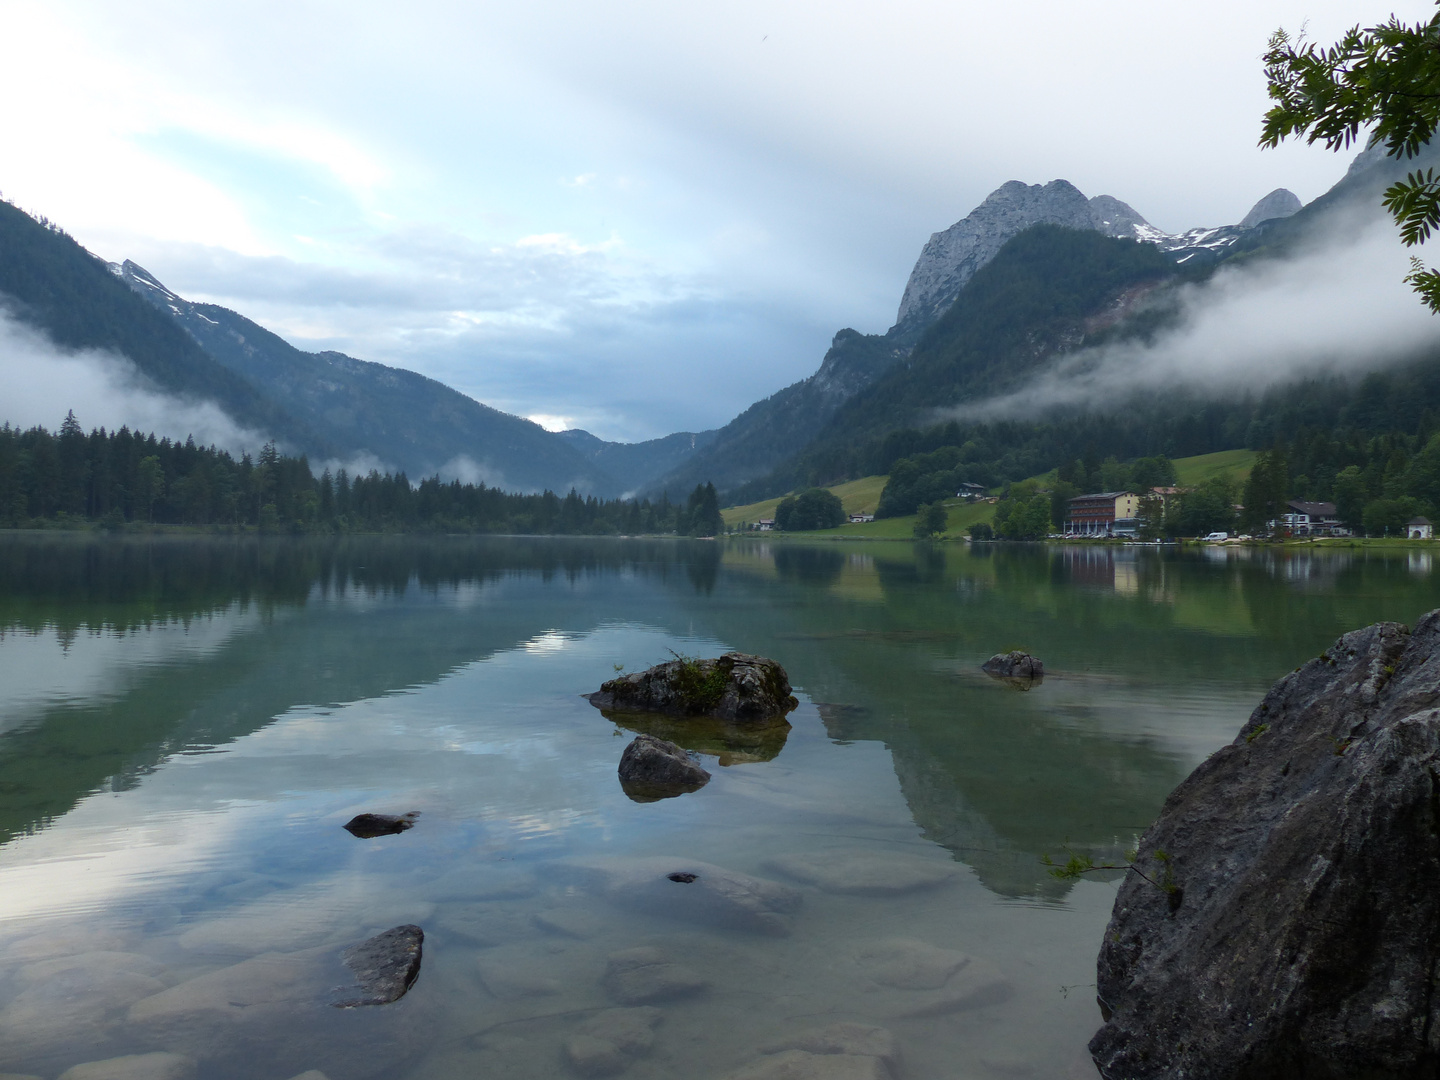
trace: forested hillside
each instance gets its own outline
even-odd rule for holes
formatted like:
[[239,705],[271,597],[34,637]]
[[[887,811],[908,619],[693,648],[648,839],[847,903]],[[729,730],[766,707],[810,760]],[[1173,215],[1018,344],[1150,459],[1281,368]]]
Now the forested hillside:
[[307,458],[286,456],[267,443],[257,460],[243,454],[238,460],[224,450],[128,431],[84,430],[71,413],[56,434],[39,427],[23,430],[0,425],[0,527],[98,526],[113,529],[156,524],[209,525],[291,532],[413,531],[548,534],[648,534],[715,535],[723,529],[714,487],[699,484],[683,503],[599,499],[577,493],[513,494],[482,484],[447,483],[433,476],[413,486],[404,473],[349,476],[344,469],[313,476]]
[[136,295],[101,261],[53,224],[41,221],[0,200],[0,305],[22,322],[43,333],[60,348],[70,350],[95,349],[125,356],[160,390],[195,400],[212,401],[239,423],[315,453],[326,453],[332,448],[322,439],[313,438],[289,411],[259,391],[253,383],[217,362],[172,320]]

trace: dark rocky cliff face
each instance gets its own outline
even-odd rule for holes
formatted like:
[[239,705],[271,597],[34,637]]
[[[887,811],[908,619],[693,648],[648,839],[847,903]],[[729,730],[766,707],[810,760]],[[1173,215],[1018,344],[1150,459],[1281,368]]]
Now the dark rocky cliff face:
[[1139,847],[1137,865],[1151,880],[1132,872],[1119,891],[1098,964],[1098,992],[1107,1020],[1090,1044],[1094,1059],[1107,1080],[1158,1078],[1432,1078],[1440,1074],[1440,1000],[1434,993],[1440,953],[1440,664],[1440,612],[1431,612],[1413,630],[1386,622],[1346,635],[1324,654],[1276,683],[1232,744],[1216,753],[1175,790]]

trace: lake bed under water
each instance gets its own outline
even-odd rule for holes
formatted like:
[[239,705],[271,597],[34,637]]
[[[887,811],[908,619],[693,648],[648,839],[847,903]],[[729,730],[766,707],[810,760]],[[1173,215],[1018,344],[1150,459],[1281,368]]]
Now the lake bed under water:
[[[200,1078],[284,1080],[314,1068],[333,1080],[620,1075],[634,1078],[822,1075],[810,1054],[863,1050],[825,1075],[932,1079],[1095,1076],[1084,1045],[1098,1025],[1093,965],[1115,892],[1114,880],[1056,881],[1041,856],[1121,860],[1181,778],[1235,733],[1271,683],[1349,630],[1383,618],[1411,622],[1440,602],[1429,554],[1055,546],[481,538],[114,538],[21,534],[0,537],[0,1068],[50,1079],[80,1063],[161,1051],[196,1060]],[[714,777],[702,791],[653,803],[631,802],[615,778],[620,753],[644,719],[609,720],[581,697],[611,676],[669,659],[671,651],[704,657],[735,649],[770,656],[786,666],[800,701],[785,730],[750,739],[709,729],[689,739]],[[411,992],[391,1005],[337,1010],[341,949],[394,925],[424,928],[424,964]],[[1023,694],[978,672],[984,658],[1016,646],[1045,660],[1046,680]],[[409,832],[358,840],[340,826],[359,812],[420,812]]]

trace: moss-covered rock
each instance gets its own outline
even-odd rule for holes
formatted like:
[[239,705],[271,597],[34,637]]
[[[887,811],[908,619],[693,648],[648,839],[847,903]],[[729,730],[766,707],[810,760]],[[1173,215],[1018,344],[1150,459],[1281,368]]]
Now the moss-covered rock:
[[775,660],[732,651],[716,659],[681,658],[608,681],[588,699],[599,708],[649,711],[681,716],[703,716],[738,722],[759,722],[781,717],[798,706],[785,671]]

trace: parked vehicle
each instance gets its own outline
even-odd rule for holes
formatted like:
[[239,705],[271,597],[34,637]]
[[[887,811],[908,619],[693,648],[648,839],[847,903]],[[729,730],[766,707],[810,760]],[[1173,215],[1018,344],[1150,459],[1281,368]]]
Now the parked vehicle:
[[1221,531],[1212,532],[1203,538],[1206,541],[1213,541],[1215,542],[1228,540],[1229,536],[1228,532]]

